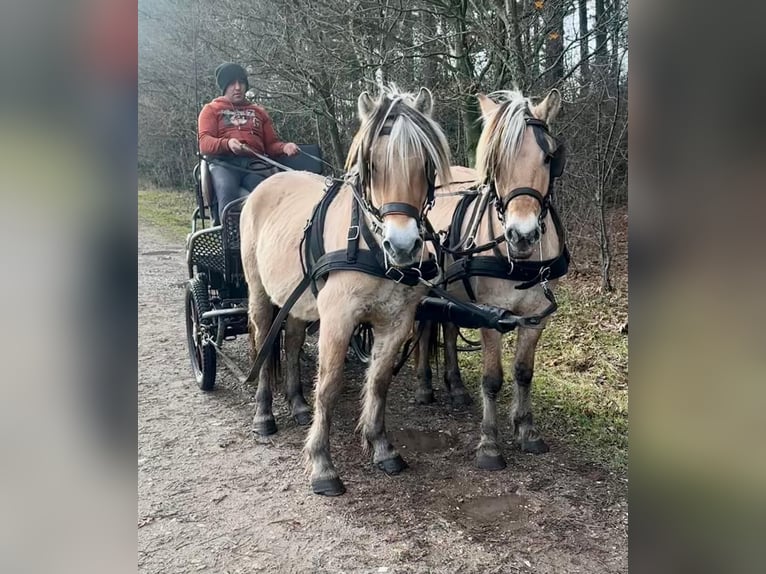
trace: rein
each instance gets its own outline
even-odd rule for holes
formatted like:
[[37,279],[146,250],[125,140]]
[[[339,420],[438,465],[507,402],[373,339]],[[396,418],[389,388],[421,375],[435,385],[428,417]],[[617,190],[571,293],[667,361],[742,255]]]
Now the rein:
[[[206,156],[199,153],[199,157],[203,159],[208,163],[218,165],[241,172],[258,174],[263,171],[263,168],[254,169],[238,166],[224,161],[211,156]],[[296,170],[257,152],[245,144],[242,146],[252,155],[252,159],[261,161],[282,171],[296,171]],[[299,153],[306,156],[327,166],[335,173],[337,170],[333,165],[318,157],[301,150],[299,146]],[[249,156],[234,156],[240,158]]]

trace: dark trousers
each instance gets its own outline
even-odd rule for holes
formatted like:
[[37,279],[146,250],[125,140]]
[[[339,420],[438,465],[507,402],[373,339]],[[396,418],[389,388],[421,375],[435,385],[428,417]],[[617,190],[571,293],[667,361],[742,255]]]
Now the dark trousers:
[[[226,205],[249,194],[257,185],[273,172],[269,169],[263,169],[264,164],[247,158],[234,158],[226,160],[230,167],[220,160],[210,165],[210,172],[218,206],[217,211],[213,209],[214,224],[219,224]],[[257,173],[247,172],[236,168],[257,169]]]

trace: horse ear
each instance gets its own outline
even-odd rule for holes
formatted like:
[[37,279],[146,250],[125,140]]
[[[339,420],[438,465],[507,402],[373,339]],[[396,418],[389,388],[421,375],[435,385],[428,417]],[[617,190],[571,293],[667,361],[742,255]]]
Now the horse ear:
[[375,109],[375,104],[373,100],[367,91],[363,91],[360,95],[358,99],[358,112],[359,116],[362,121],[367,120]]
[[478,93],[477,97],[482,114],[485,119],[488,119],[492,114],[499,106],[499,105],[490,98],[482,93]]
[[414,103],[414,108],[426,116],[431,116],[433,109],[433,98],[431,93],[426,87],[421,87],[418,95]]
[[553,122],[561,109],[562,98],[560,92],[554,88],[549,93],[543,101],[536,105],[537,117],[549,124]]

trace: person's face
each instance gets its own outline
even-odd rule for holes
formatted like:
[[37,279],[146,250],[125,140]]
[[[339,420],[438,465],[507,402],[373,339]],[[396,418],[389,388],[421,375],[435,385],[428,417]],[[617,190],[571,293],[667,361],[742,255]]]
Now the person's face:
[[245,103],[246,99],[245,96],[246,88],[246,84],[242,79],[237,79],[227,86],[224,92],[224,96],[233,104],[240,104]]

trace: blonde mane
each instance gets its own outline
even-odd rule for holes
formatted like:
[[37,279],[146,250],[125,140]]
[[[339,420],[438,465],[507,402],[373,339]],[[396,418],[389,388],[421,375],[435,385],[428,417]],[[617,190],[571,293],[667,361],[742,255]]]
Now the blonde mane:
[[375,109],[361,125],[351,144],[345,166],[346,171],[361,170],[369,161],[372,148],[383,127],[391,127],[385,150],[385,165],[379,166],[385,176],[400,177],[413,158],[421,158],[432,165],[437,176],[443,182],[450,182],[450,155],[447,140],[438,124],[414,107],[415,99],[412,93],[401,92],[393,84],[386,87],[376,102]]
[[532,108],[531,100],[517,91],[506,90],[495,92],[489,95],[500,105],[490,117],[485,119],[485,125],[478,142],[476,150],[476,169],[480,185],[497,178],[498,167],[512,165],[520,150],[526,127],[525,117]]

